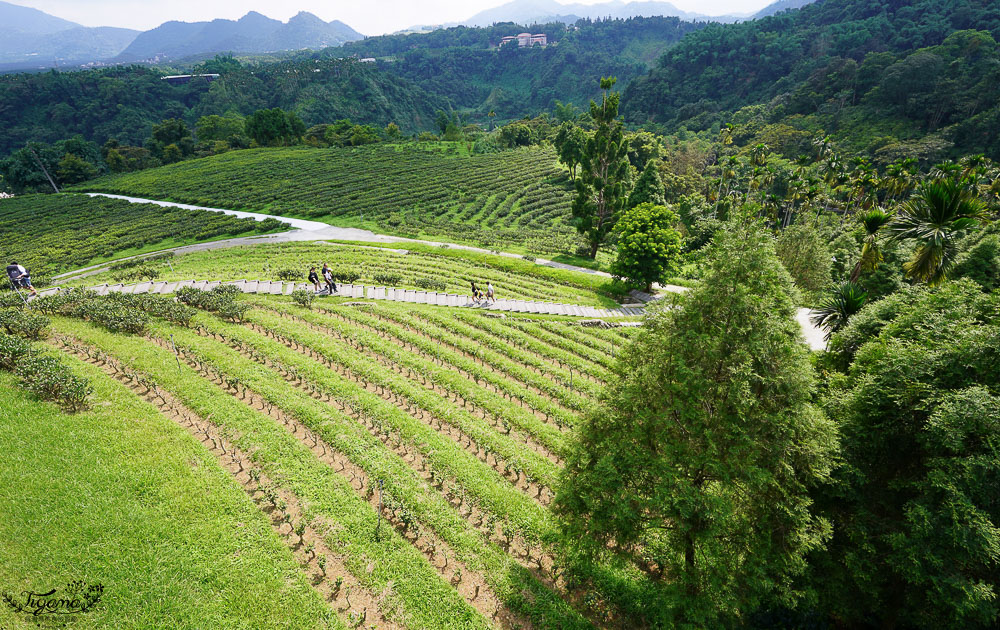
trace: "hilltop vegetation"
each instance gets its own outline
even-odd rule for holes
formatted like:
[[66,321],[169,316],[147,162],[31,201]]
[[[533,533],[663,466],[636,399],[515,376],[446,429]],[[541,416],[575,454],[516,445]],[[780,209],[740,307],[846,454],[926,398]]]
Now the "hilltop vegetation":
[[140,146],[149,136],[153,125],[169,118],[182,118],[192,127],[201,116],[234,112],[247,116],[260,109],[278,107],[295,111],[309,125],[347,118],[381,126],[393,122],[409,132],[431,128],[436,109],[448,108],[446,99],[436,96],[410,81],[354,60],[314,59],[244,66],[230,59],[202,64],[196,71],[220,72],[224,75],[212,84],[200,79],[179,87],[167,84],[160,77],[171,72],[144,66],[130,66],[66,73],[0,75],[0,107],[5,133],[0,136],[0,154],[6,155],[28,141],[53,142],[77,135],[100,145],[112,138],[123,144]]
[[307,217],[341,225],[370,226],[382,232],[478,243],[498,249],[517,245],[538,252],[573,251],[577,237],[569,224],[570,181],[551,148],[529,147],[496,153],[469,155],[467,143],[439,143],[378,144],[358,147],[317,149],[305,147],[243,150],[144,171],[102,178],[84,184],[81,189],[179,201],[214,207],[244,209],[293,217]]
[[[718,128],[745,106],[766,105],[765,121],[791,130],[826,131],[856,151],[922,152],[936,157],[982,151],[997,159],[997,68],[1000,13],[990,0],[961,0],[945,3],[926,0],[908,4],[886,0],[826,1],[764,19],[735,25],[711,25],[687,37],[664,54],[650,74],[635,81],[623,93],[623,110],[627,119],[636,123],[655,123],[665,130]],[[925,139],[929,146],[899,147],[899,143]]]
[[392,56],[395,61],[379,65],[389,71],[413,81],[433,93],[447,97],[453,106],[469,112],[473,120],[482,121],[492,110],[502,121],[551,110],[558,100],[585,108],[589,100],[599,98],[598,82],[602,76],[617,76],[622,85],[643,74],[660,54],[687,34],[702,28],[704,23],[687,22],[674,17],[653,17],[619,20],[581,20],[571,26],[559,23],[530,26],[531,33],[545,33],[552,46],[518,49],[516,45],[496,51],[501,37],[520,33],[525,27],[510,23],[483,28],[456,27],[425,34],[395,35],[369,38],[345,45],[345,50],[367,56]]

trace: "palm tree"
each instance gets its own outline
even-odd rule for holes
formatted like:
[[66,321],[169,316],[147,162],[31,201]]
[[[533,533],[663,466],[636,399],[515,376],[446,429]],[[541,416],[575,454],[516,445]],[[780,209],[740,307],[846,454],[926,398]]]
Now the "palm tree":
[[948,270],[957,254],[955,242],[957,233],[972,227],[985,215],[984,206],[975,193],[963,184],[952,179],[939,179],[923,183],[912,198],[901,206],[895,218],[888,227],[892,240],[912,239],[919,242],[911,260],[904,264],[904,272],[912,279],[935,285],[946,279]]
[[490,121],[490,131],[492,132],[494,128],[494,119],[496,115],[495,111],[491,109],[488,113],[487,116],[489,117]]
[[811,320],[814,325],[826,331],[825,340],[828,341],[832,335],[846,326],[851,316],[860,311],[867,301],[867,292],[854,282],[848,281],[837,285],[832,292],[811,315]]
[[879,231],[891,220],[892,216],[881,208],[873,208],[859,215],[860,220],[865,230],[865,235],[862,245],[861,255],[852,272],[850,280],[856,283],[862,271],[873,271],[884,258],[878,241]]

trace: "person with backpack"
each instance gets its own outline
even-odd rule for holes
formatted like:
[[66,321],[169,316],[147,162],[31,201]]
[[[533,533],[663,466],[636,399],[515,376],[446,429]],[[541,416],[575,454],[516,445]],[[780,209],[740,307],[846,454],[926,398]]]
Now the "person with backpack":
[[328,294],[331,295],[336,291],[336,286],[332,270],[325,262],[322,271],[323,276],[328,290]]
[[308,281],[314,285],[315,291],[318,294],[321,290],[319,281],[319,277],[314,266],[310,268],[308,276]]
[[30,295],[34,297],[38,293],[32,285],[29,272],[16,261],[12,261],[6,268],[7,275],[11,283],[15,289],[20,288],[26,288],[31,291]]

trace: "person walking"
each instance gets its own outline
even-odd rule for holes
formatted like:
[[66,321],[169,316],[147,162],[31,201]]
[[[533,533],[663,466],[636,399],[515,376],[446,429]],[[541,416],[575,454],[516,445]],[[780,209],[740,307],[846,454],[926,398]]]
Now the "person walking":
[[487,290],[486,293],[486,297],[487,301],[491,301],[491,302],[495,303],[496,301],[494,293],[494,288],[491,282],[488,282]]
[[474,302],[479,302],[479,291],[474,280],[471,282],[471,286],[472,298]]
[[325,262],[322,271],[325,282],[327,286],[328,292],[329,295],[333,295],[334,292],[336,292],[336,286],[332,270]]
[[314,285],[315,291],[317,294],[321,291],[319,279],[315,266],[311,266],[309,272],[308,277],[308,281]]
[[26,288],[30,290],[30,295],[34,297],[38,293],[32,285],[29,272],[16,261],[12,261],[6,268],[7,274],[11,283],[15,289],[20,288]]

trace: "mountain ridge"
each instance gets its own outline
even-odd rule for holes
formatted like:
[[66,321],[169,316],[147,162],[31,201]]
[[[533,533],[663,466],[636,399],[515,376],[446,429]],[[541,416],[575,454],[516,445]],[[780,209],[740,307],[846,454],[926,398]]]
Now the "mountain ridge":
[[362,39],[363,35],[339,20],[325,22],[313,14],[302,11],[286,22],[269,18],[255,11],[251,11],[238,20],[216,19],[211,21],[195,22],[171,21],[138,35],[132,43],[115,57],[115,61],[128,62],[156,59],[160,60],[198,54],[221,52],[260,53],[309,48],[322,48],[341,45],[346,42]]

